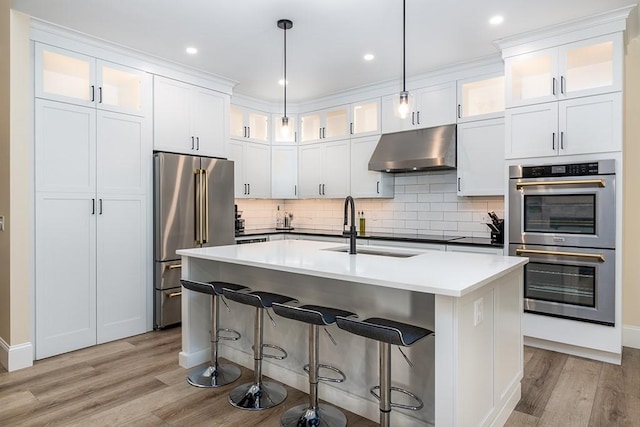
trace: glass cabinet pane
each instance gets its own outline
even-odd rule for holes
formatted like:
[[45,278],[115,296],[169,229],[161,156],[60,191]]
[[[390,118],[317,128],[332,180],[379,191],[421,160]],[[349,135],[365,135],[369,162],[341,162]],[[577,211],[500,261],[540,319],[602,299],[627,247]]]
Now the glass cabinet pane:
[[379,130],[378,119],[378,102],[371,102],[369,103],[357,105],[353,107],[353,133],[356,134],[367,132],[375,132]]
[[92,99],[91,87],[92,75],[92,64],[87,60],[50,51],[42,50],[42,87],[44,92],[48,94],[74,98],[90,102]]
[[307,115],[302,117],[300,122],[301,124],[301,141],[310,141],[320,139],[320,116],[317,112],[316,114]]
[[511,100],[515,102],[531,99],[550,96],[553,94],[552,84],[554,76],[554,59],[551,54],[538,54],[512,62],[510,71],[511,75]]
[[245,136],[243,116],[243,111],[239,109],[232,106],[230,109],[230,136],[235,137],[243,137]]
[[461,118],[481,115],[504,111],[505,107],[505,98],[504,75],[498,77],[466,83],[462,85],[461,104],[461,109],[460,114]]
[[132,72],[103,65],[101,69],[102,82],[101,83],[101,92],[99,102],[108,105],[135,111],[140,111],[142,107],[142,83],[139,73]]
[[609,86],[613,85],[613,75],[614,71],[613,60],[613,41],[601,43],[572,49],[566,51],[566,85],[565,92],[567,93]]
[[326,114],[326,118],[324,138],[328,138],[341,137],[348,135],[349,129],[348,109],[344,108],[344,109],[329,111]]
[[595,307],[596,294],[596,268],[588,266],[566,265],[555,263],[530,262],[525,268],[525,285],[524,294],[525,298],[591,307]]
[[264,141],[268,141],[268,119],[267,115],[251,112],[248,116],[248,123],[250,131],[249,137],[256,140]]

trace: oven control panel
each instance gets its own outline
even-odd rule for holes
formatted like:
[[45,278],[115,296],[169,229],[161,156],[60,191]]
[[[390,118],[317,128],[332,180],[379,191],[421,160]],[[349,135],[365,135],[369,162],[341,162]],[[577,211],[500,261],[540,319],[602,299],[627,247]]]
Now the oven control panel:
[[614,161],[596,161],[596,162],[565,164],[539,165],[535,166],[521,166],[520,174],[519,178],[534,178],[553,177],[601,175],[614,173]]

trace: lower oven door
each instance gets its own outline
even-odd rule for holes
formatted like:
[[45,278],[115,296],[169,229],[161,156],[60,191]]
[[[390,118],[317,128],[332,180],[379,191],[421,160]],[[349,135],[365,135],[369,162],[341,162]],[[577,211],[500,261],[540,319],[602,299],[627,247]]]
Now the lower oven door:
[[528,312],[614,326],[615,318],[615,251],[606,249],[510,244],[509,255],[528,257],[530,262],[525,266],[524,277],[524,311]]

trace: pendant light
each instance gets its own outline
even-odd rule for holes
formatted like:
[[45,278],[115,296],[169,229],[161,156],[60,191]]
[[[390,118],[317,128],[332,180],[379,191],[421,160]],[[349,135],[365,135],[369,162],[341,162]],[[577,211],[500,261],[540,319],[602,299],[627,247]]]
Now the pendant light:
[[283,78],[284,96],[284,112],[283,116],[281,120],[281,133],[283,137],[287,137],[289,133],[289,118],[287,117],[286,102],[287,87],[286,62],[287,55],[286,40],[286,31],[292,28],[293,24],[291,20],[285,19],[281,19],[277,21],[278,28],[283,29],[284,37],[284,74]]
[[405,14],[406,6],[406,0],[403,0],[402,25],[402,35],[403,39],[402,58],[403,63],[402,66],[403,70],[402,83],[402,90],[399,95],[396,111],[397,116],[403,119],[407,118],[411,109],[411,98],[409,93],[406,89],[406,12]]

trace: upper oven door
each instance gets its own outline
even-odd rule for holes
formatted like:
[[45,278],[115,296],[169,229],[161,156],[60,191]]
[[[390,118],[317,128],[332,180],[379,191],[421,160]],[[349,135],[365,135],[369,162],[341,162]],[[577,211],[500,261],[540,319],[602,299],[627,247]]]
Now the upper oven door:
[[603,248],[615,248],[615,175],[595,175],[586,177],[526,178],[510,179],[509,201],[510,217],[509,231],[511,243]]

